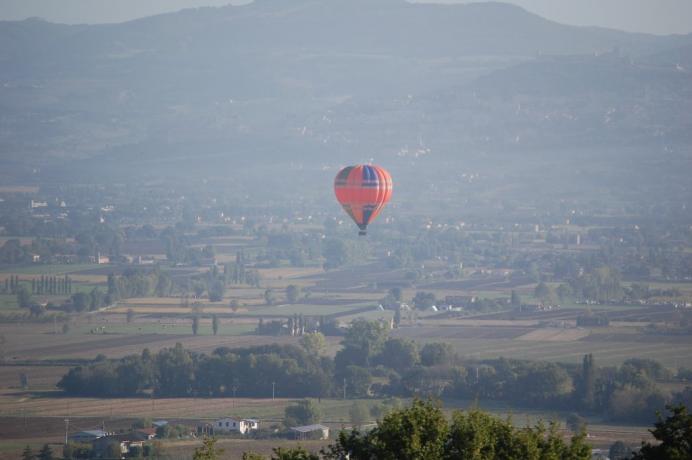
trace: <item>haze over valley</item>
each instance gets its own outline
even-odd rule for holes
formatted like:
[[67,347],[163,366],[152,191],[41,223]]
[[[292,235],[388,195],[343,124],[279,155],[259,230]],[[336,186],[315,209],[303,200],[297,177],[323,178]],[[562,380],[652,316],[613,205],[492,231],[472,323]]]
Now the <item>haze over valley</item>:
[[[674,421],[690,422],[682,410],[692,402],[692,184],[692,34],[658,35],[562,24],[507,3],[436,4],[386,0],[256,0],[249,4],[195,8],[115,23],[66,25],[35,19],[0,22],[0,460],[49,449],[68,458],[106,458],[118,448],[129,457],[180,458],[263,458],[280,446],[296,458],[337,458],[362,447],[364,458],[379,458],[397,416],[418,427],[423,412],[437,421],[440,456],[464,450],[461,419],[479,407],[484,421],[513,412],[535,431],[492,419],[520,445],[544,439],[538,420],[557,420],[542,454],[556,458],[665,458],[674,449],[650,432],[657,409]],[[226,454],[215,453],[203,436],[213,436]],[[348,439],[336,439],[343,428],[364,430]],[[449,410],[468,410],[448,423]],[[313,455],[299,457],[297,440]]]

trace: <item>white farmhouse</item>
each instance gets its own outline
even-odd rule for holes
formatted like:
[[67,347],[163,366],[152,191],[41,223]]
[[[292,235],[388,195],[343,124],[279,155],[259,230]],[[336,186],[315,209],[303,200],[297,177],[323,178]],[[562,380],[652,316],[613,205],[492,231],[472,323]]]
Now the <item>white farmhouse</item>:
[[241,434],[246,434],[249,430],[258,430],[258,420],[254,419],[244,419],[222,418],[213,423],[214,431],[217,433],[239,432]]

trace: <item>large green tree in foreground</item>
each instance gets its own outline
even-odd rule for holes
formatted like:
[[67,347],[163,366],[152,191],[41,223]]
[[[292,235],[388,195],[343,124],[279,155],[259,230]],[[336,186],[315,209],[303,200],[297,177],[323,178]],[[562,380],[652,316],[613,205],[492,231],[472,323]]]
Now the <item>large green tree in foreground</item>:
[[[376,428],[366,433],[355,430],[350,432],[342,431],[335,442],[322,452],[322,458],[329,460],[341,460],[347,458],[351,460],[450,460],[454,459],[477,460],[585,460],[591,459],[591,449],[585,442],[585,436],[583,432],[566,442],[558,432],[556,424],[552,424],[547,428],[542,424],[526,428],[515,428],[509,420],[503,420],[478,410],[468,412],[454,411],[450,423],[440,407],[433,402],[416,400],[410,407],[390,413],[383,418]],[[307,458],[318,459],[316,455],[305,457],[305,451],[301,450],[300,455],[292,456],[290,451],[284,451],[281,459],[290,460]]]
[[688,414],[688,409],[683,405],[667,407],[671,414],[664,420],[660,414],[654,428],[651,432],[657,440],[658,444],[645,443],[641,449],[633,458],[635,460],[656,460],[660,459],[673,460],[687,460],[692,459],[692,414]]
[[538,459],[585,460],[590,458],[590,448],[585,442],[585,433],[579,434],[566,443],[557,431],[557,426],[552,424],[547,428],[540,424],[531,428],[515,428],[509,420],[503,420],[477,410],[468,412],[454,411],[450,424],[439,406],[431,402],[417,400],[408,408],[386,415],[377,428],[365,434],[355,431],[350,433],[342,432],[335,445],[330,446],[325,455],[327,459],[337,459],[349,454],[351,460],[444,460],[458,459],[479,460],[483,459],[524,460]]

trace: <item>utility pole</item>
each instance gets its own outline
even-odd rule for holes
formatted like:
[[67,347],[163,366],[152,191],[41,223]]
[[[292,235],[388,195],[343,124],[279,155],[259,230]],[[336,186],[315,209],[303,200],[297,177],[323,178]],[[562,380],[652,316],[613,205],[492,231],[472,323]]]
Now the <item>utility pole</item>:
[[275,398],[275,382],[272,382],[272,400],[276,399]]
[[68,443],[68,439],[69,423],[69,418],[65,418],[64,420],[65,424],[65,445],[69,444]]
[[343,398],[345,401],[346,397],[346,378],[344,378],[343,381]]

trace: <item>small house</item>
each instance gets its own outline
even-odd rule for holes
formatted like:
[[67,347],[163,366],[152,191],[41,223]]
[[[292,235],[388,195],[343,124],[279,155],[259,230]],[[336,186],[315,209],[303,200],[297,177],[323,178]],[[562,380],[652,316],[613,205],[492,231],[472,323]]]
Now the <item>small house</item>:
[[69,436],[69,440],[74,442],[83,443],[90,443],[97,439],[105,437],[110,434],[106,432],[101,430],[88,430],[86,431],[81,431],[73,434]]
[[133,432],[131,433],[112,435],[101,437],[92,441],[92,449],[95,457],[100,458],[107,458],[116,452],[120,452],[120,458],[124,458],[130,453],[133,448],[143,449],[144,442],[149,439],[147,435],[139,432]]
[[148,427],[150,428],[145,428],[137,429],[136,432],[141,435],[146,436],[146,439],[149,440],[154,439],[156,436],[156,428],[152,427]]
[[237,432],[241,434],[245,434],[251,430],[258,430],[258,420],[254,419],[242,419],[224,418],[216,421],[213,425],[214,431],[217,433],[226,433]]

